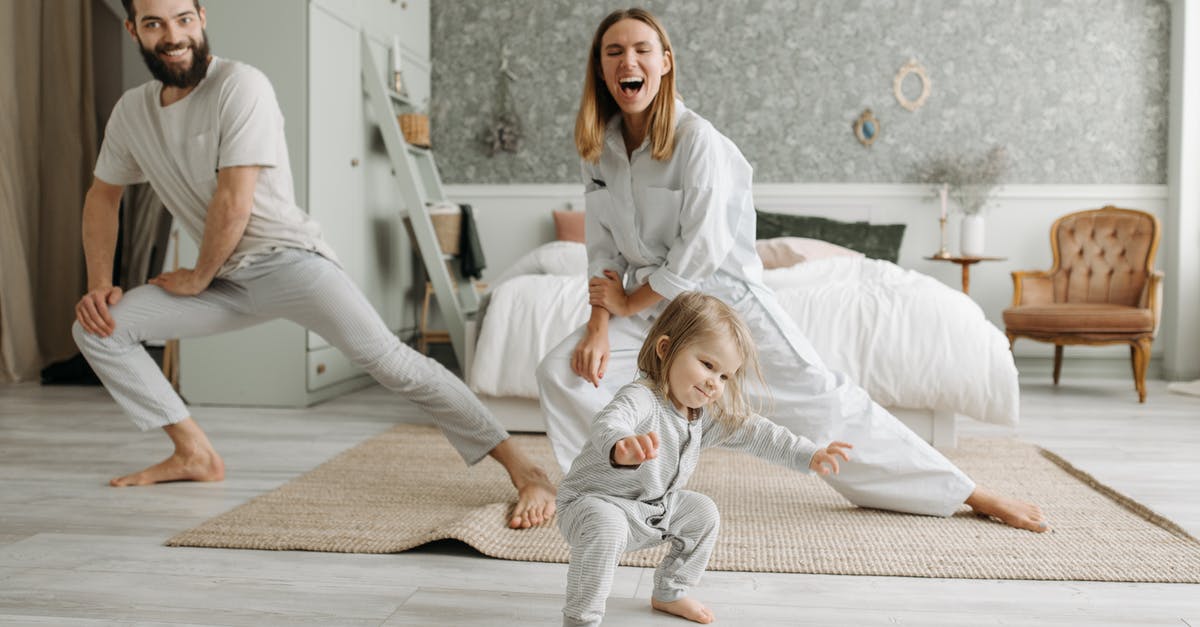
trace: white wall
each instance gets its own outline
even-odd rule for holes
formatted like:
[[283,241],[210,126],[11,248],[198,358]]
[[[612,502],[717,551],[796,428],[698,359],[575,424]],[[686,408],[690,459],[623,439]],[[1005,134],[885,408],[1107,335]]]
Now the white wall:
[[1181,349],[1167,352],[1163,362],[1165,376],[1170,379],[1194,379],[1200,376],[1200,285],[1195,275],[1200,269],[1200,120],[1195,116],[1200,109],[1200,1],[1173,0],[1172,4],[1170,76],[1170,123],[1167,176],[1169,193],[1165,223],[1166,267],[1187,269],[1164,277],[1165,298],[1178,306],[1164,311],[1163,334]]
[[[1073,186],[1067,185],[1012,185],[1001,188],[997,202],[987,215],[987,254],[1006,257],[1006,261],[981,263],[972,267],[970,293],[990,321],[1003,330],[1002,311],[1012,303],[1012,270],[1049,269],[1052,259],[1049,244],[1049,226],[1058,217],[1069,212],[1108,205],[1145,210],[1163,218],[1167,204],[1167,186],[1158,185]],[[907,225],[898,265],[933,276],[954,289],[961,289],[961,271],[959,265],[923,259],[939,249],[938,209],[926,186],[903,184],[764,184],[755,187],[755,204],[762,210],[828,217],[848,221],[867,220],[873,223],[903,223]],[[569,208],[583,210],[582,186],[554,184],[550,185],[447,185],[447,194],[456,201],[469,203],[474,207],[488,264],[483,280],[496,275],[531,248],[554,238],[551,211]],[[1129,349],[1119,345],[1106,347],[1067,347],[1066,358],[1117,360],[1122,373],[1128,369]],[[1036,358],[1053,356],[1052,346],[1025,340],[1016,343],[1015,356]],[[957,253],[959,216],[952,214],[947,227],[947,248]],[[1173,273],[1164,263],[1171,254],[1169,238],[1164,238],[1155,267]],[[1172,340],[1159,335],[1152,352],[1159,361]],[[1196,282],[1200,275],[1179,279]]]

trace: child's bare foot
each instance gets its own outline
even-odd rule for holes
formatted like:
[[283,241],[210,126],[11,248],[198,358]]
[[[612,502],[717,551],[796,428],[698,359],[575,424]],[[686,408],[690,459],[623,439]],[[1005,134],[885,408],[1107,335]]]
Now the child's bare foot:
[[977,488],[965,502],[979,514],[995,518],[1010,526],[1039,533],[1048,531],[1050,528],[1040,508],[1036,505],[1008,497],[1003,496],[983,488]]
[[110,485],[116,487],[148,485],[158,483],[176,481],[200,481],[204,482],[221,481],[224,477],[224,464],[216,452],[211,450],[186,456],[176,453],[161,462],[139,472],[112,479]]
[[689,597],[684,597],[670,603],[651,598],[651,604],[654,609],[672,614],[700,623],[707,624],[715,621],[715,616],[712,611],[697,600]]

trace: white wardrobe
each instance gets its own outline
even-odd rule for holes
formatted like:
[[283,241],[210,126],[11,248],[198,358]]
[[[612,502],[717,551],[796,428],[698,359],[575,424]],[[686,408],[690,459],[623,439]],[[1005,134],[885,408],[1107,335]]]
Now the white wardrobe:
[[[361,76],[361,29],[369,34],[377,67],[390,68],[389,50],[396,35],[401,43],[404,82],[411,97],[427,111],[430,92],[430,0],[254,0],[206,0],[207,30],[214,54],[255,65],[270,78],[282,109],[298,204],[316,218],[343,265],[393,331],[415,327],[413,286],[414,258],[400,218],[399,195],[378,129],[367,112]],[[321,337],[287,321],[274,321],[248,329],[205,338],[182,340],[180,351],[181,392],[189,403],[304,407],[371,382]],[[190,241],[180,247],[185,259],[197,246]]]

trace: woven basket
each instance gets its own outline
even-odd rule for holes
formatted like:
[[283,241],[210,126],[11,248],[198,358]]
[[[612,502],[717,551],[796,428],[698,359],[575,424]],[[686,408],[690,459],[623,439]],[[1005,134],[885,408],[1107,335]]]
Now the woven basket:
[[[462,212],[442,212],[438,210],[431,210],[430,215],[439,247],[444,254],[458,255],[460,251],[460,242],[462,219]],[[412,230],[410,218],[404,218],[404,222],[414,246],[416,248],[416,241]]]
[[430,138],[429,119],[425,114],[413,113],[404,113],[397,116],[402,132],[407,142],[412,145],[425,148],[431,147]]

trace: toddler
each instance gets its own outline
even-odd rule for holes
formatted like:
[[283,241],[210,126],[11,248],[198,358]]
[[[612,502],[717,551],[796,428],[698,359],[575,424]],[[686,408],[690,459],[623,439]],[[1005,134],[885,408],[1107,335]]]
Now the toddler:
[[701,623],[711,623],[715,617],[707,607],[686,595],[688,588],[696,583],[706,567],[717,537],[719,515],[710,497],[683,489],[696,467],[701,449],[715,446],[742,451],[804,472],[838,473],[838,457],[849,462],[849,444],[835,441],[822,448],[749,410],[743,392],[748,366],[759,376],[755,346],[747,327],[732,309],[717,298],[692,291],[675,298],[654,323],[636,361],[644,377],[624,387],[594,419],[588,441],[559,486],[557,524],[571,547],[563,625],[598,625],[602,619],[615,568],[623,552],[670,541],[670,550],[655,571],[652,607]]

